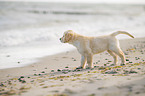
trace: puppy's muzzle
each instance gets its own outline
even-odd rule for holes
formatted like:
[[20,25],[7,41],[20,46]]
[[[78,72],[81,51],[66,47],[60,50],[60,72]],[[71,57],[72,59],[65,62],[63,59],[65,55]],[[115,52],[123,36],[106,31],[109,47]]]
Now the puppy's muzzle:
[[62,38],[58,39],[63,43],[64,43]]

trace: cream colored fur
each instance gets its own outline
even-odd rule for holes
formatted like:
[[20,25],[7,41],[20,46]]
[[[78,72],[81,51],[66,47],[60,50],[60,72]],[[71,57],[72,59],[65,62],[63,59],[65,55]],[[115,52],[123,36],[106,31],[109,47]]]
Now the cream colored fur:
[[88,67],[93,68],[93,64],[92,59],[93,59],[93,55],[96,54],[103,52],[107,50],[107,51],[114,59],[114,64],[117,64],[118,61],[117,56],[119,56],[120,57],[122,62],[121,63],[121,64],[125,64],[125,57],[123,52],[120,47],[119,42],[115,37],[117,35],[121,34],[125,34],[133,38],[135,38],[132,35],[127,32],[123,31],[118,31],[113,33],[109,35],[101,36],[97,37],[93,37],[83,36],[76,33],[71,30],[67,30],[69,31],[64,32],[64,34],[62,38],[60,38],[61,42],[64,43],[68,43],[74,45],[77,49],[78,51],[81,55],[81,63],[80,67],[85,68],[86,63],[87,61]]

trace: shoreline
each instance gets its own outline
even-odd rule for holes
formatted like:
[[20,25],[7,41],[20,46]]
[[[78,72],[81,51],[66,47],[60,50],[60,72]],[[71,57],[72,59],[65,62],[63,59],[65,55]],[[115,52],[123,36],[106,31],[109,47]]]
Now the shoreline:
[[[47,67],[47,64],[50,68],[48,69],[56,69],[51,66],[50,67],[48,62],[48,65],[47,62],[44,61],[48,61],[50,60],[54,61],[55,65],[56,64],[58,60],[56,59],[60,57],[63,59],[65,59],[69,58],[70,61],[72,61],[76,59],[77,57],[77,60],[75,61],[77,64],[78,65],[70,64],[68,65],[76,67],[80,65],[80,62],[81,56],[75,48],[75,50],[71,50],[69,51],[63,52],[56,54],[43,57],[39,58],[37,58],[37,62],[32,63],[25,66],[20,67],[8,68],[4,69],[0,69],[0,72],[4,72],[2,71],[8,72],[10,70],[14,71],[18,69],[27,69],[28,67],[28,70],[30,66],[31,68],[29,69],[33,68],[31,69],[36,69],[40,70],[42,68],[38,68],[39,64],[41,66],[40,62],[41,63],[45,63],[43,64],[43,68],[46,64],[46,67],[44,69]],[[145,38],[145,37],[140,37],[142,38],[127,39],[126,39],[119,40],[121,48],[123,51],[128,48],[130,47],[131,50],[133,46],[134,45],[129,44],[125,46],[127,47],[123,47],[123,43],[126,43],[126,41],[127,40],[127,42],[136,42],[136,43]],[[98,55],[102,54],[101,52],[100,54],[96,54],[93,58],[99,57]],[[58,67],[65,68],[63,67],[67,65],[58,65]],[[71,62],[69,63],[73,63],[75,62]],[[0,74],[0,78],[2,78],[1,76]],[[7,77],[6,75],[3,77]],[[61,62],[66,61],[64,60]],[[105,53],[107,53],[106,50]],[[111,58],[112,60],[114,59],[112,58]],[[95,61],[94,58],[93,61]],[[53,62],[49,62],[51,63],[53,63]],[[51,72],[51,70],[48,71]],[[72,56],[69,55],[71,54]],[[12,76],[14,75],[9,75]]]
[[[12,94],[16,96],[20,94],[23,96],[32,96],[29,94],[34,94],[34,96],[39,95],[43,95],[56,96],[53,94],[67,94],[61,96],[75,96],[88,94],[84,96],[93,96],[97,95],[102,96],[102,94],[110,94],[107,96],[112,96],[114,93],[117,96],[122,96],[125,94],[129,94],[128,90],[130,90],[129,87],[133,88],[130,94],[134,96],[139,93],[139,96],[143,96],[145,92],[141,90],[143,89],[145,89],[145,82],[144,84],[145,76],[145,71],[144,64],[145,64],[144,60],[145,56],[144,57],[145,51],[145,37],[143,38],[139,38],[120,40],[121,49],[124,51],[126,59],[127,59],[127,64],[124,66],[120,66],[120,64],[116,66],[111,65],[113,60],[113,58],[106,52],[101,53],[94,56],[93,62],[96,67],[92,70],[88,69],[84,70],[74,71],[75,68],[80,65],[80,54],[76,51],[78,50],[69,51],[62,53],[54,55],[44,57],[39,59],[39,61],[30,65],[18,68],[0,69],[0,95]],[[93,87],[92,90],[89,89],[84,86],[86,86]],[[139,90],[136,93],[135,90],[135,89]],[[140,90],[136,88],[141,88],[142,89]],[[119,92],[123,92],[119,95]],[[119,63],[120,63],[120,58],[119,60],[118,64]],[[94,85],[99,85],[97,86],[94,87]],[[40,92],[36,90],[41,90]],[[27,88],[22,88],[22,87],[26,87]],[[96,95],[91,95],[91,94],[95,94]],[[112,91],[116,90],[116,92]]]

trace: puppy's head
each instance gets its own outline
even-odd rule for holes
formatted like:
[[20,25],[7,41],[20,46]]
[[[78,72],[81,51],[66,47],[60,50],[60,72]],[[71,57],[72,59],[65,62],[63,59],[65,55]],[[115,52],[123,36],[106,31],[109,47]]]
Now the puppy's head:
[[63,43],[68,43],[72,41],[74,36],[74,32],[72,30],[68,30],[64,32],[63,37],[60,38],[60,41]]

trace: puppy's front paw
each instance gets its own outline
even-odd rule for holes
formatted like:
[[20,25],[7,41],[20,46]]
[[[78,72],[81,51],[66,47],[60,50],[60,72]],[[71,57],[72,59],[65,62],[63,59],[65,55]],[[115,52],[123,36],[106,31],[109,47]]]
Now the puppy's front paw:
[[82,71],[83,69],[84,68],[80,66],[80,67],[75,68],[74,72],[75,71]]
[[81,66],[79,67],[75,68],[77,69],[83,69],[83,67]]

